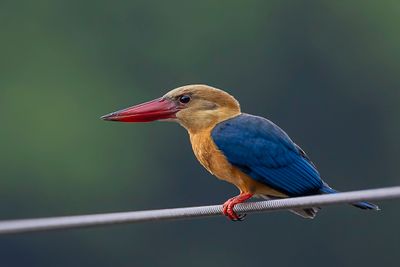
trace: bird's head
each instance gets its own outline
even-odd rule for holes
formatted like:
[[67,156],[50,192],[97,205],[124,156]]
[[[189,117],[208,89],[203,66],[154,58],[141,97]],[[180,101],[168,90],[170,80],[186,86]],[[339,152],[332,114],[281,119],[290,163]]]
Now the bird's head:
[[102,117],[102,119],[111,121],[132,122],[149,122],[159,120],[170,120],[179,122],[183,126],[190,131],[196,131],[212,127],[216,124],[222,121],[240,114],[240,106],[237,100],[229,94],[221,90],[205,85],[187,85],[172,90],[160,98],[141,104],[108,114]]

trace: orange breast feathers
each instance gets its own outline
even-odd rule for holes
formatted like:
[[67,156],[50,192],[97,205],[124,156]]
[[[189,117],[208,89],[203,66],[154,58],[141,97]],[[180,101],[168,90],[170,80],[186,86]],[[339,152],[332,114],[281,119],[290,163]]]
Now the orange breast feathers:
[[212,127],[195,133],[189,132],[190,139],[195,156],[199,161],[210,173],[223,180],[235,185],[239,189],[241,193],[248,193],[271,196],[281,197],[285,197],[285,195],[253,179],[236,167],[229,163],[225,156],[223,154],[217,147],[211,136]]

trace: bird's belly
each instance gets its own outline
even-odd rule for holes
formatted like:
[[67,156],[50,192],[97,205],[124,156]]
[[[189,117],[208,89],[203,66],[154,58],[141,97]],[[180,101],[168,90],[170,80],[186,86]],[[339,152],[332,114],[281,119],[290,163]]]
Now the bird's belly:
[[212,174],[218,178],[233,184],[242,192],[256,194],[280,197],[284,197],[287,196],[273,189],[268,186],[253,179],[238,168],[229,163],[225,156],[217,147],[211,138],[209,133],[201,133],[203,134],[190,135],[193,150],[196,157],[203,166]]

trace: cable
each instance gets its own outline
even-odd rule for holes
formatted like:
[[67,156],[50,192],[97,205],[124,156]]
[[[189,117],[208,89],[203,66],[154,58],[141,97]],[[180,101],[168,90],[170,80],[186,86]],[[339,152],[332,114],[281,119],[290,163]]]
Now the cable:
[[[193,207],[153,210],[99,214],[57,217],[0,221],[0,234],[5,234],[44,231],[60,229],[64,229],[88,227],[117,224],[182,219],[217,216],[221,215],[221,205]],[[283,210],[295,208],[317,207],[343,203],[352,203],[365,200],[379,200],[400,198],[400,186],[393,187],[367,190],[340,193],[325,195],[320,195],[272,200],[239,204],[233,209],[239,213],[247,213]]]

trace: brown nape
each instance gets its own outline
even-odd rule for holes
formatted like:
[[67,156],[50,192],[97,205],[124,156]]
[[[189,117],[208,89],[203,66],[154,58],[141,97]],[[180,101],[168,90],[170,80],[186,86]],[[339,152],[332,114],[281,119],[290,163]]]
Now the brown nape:
[[191,101],[188,103],[183,105],[180,111],[176,115],[180,124],[190,132],[196,132],[211,128],[220,122],[236,116],[240,114],[240,106],[237,100],[226,92],[206,85],[188,85],[173,90],[166,94],[165,97],[178,101],[180,96],[187,95],[191,97]]
[[240,111],[240,105],[238,101],[232,96],[226,92],[212,87],[206,86],[199,86],[194,89],[194,97],[196,97],[202,99],[207,100],[216,104],[220,107],[229,109],[234,110]]
[[226,92],[220,89],[206,85],[196,84],[194,85],[188,85],[176,88],[167,93],[165,96],[166,97],[174,99],[178,98],[179,96],[187,94],[188,95],[195,99],[200,99],[207,100],[216,104],[222,107],[239,110],[240,112],[240,105],[238,101],[232,96]]

